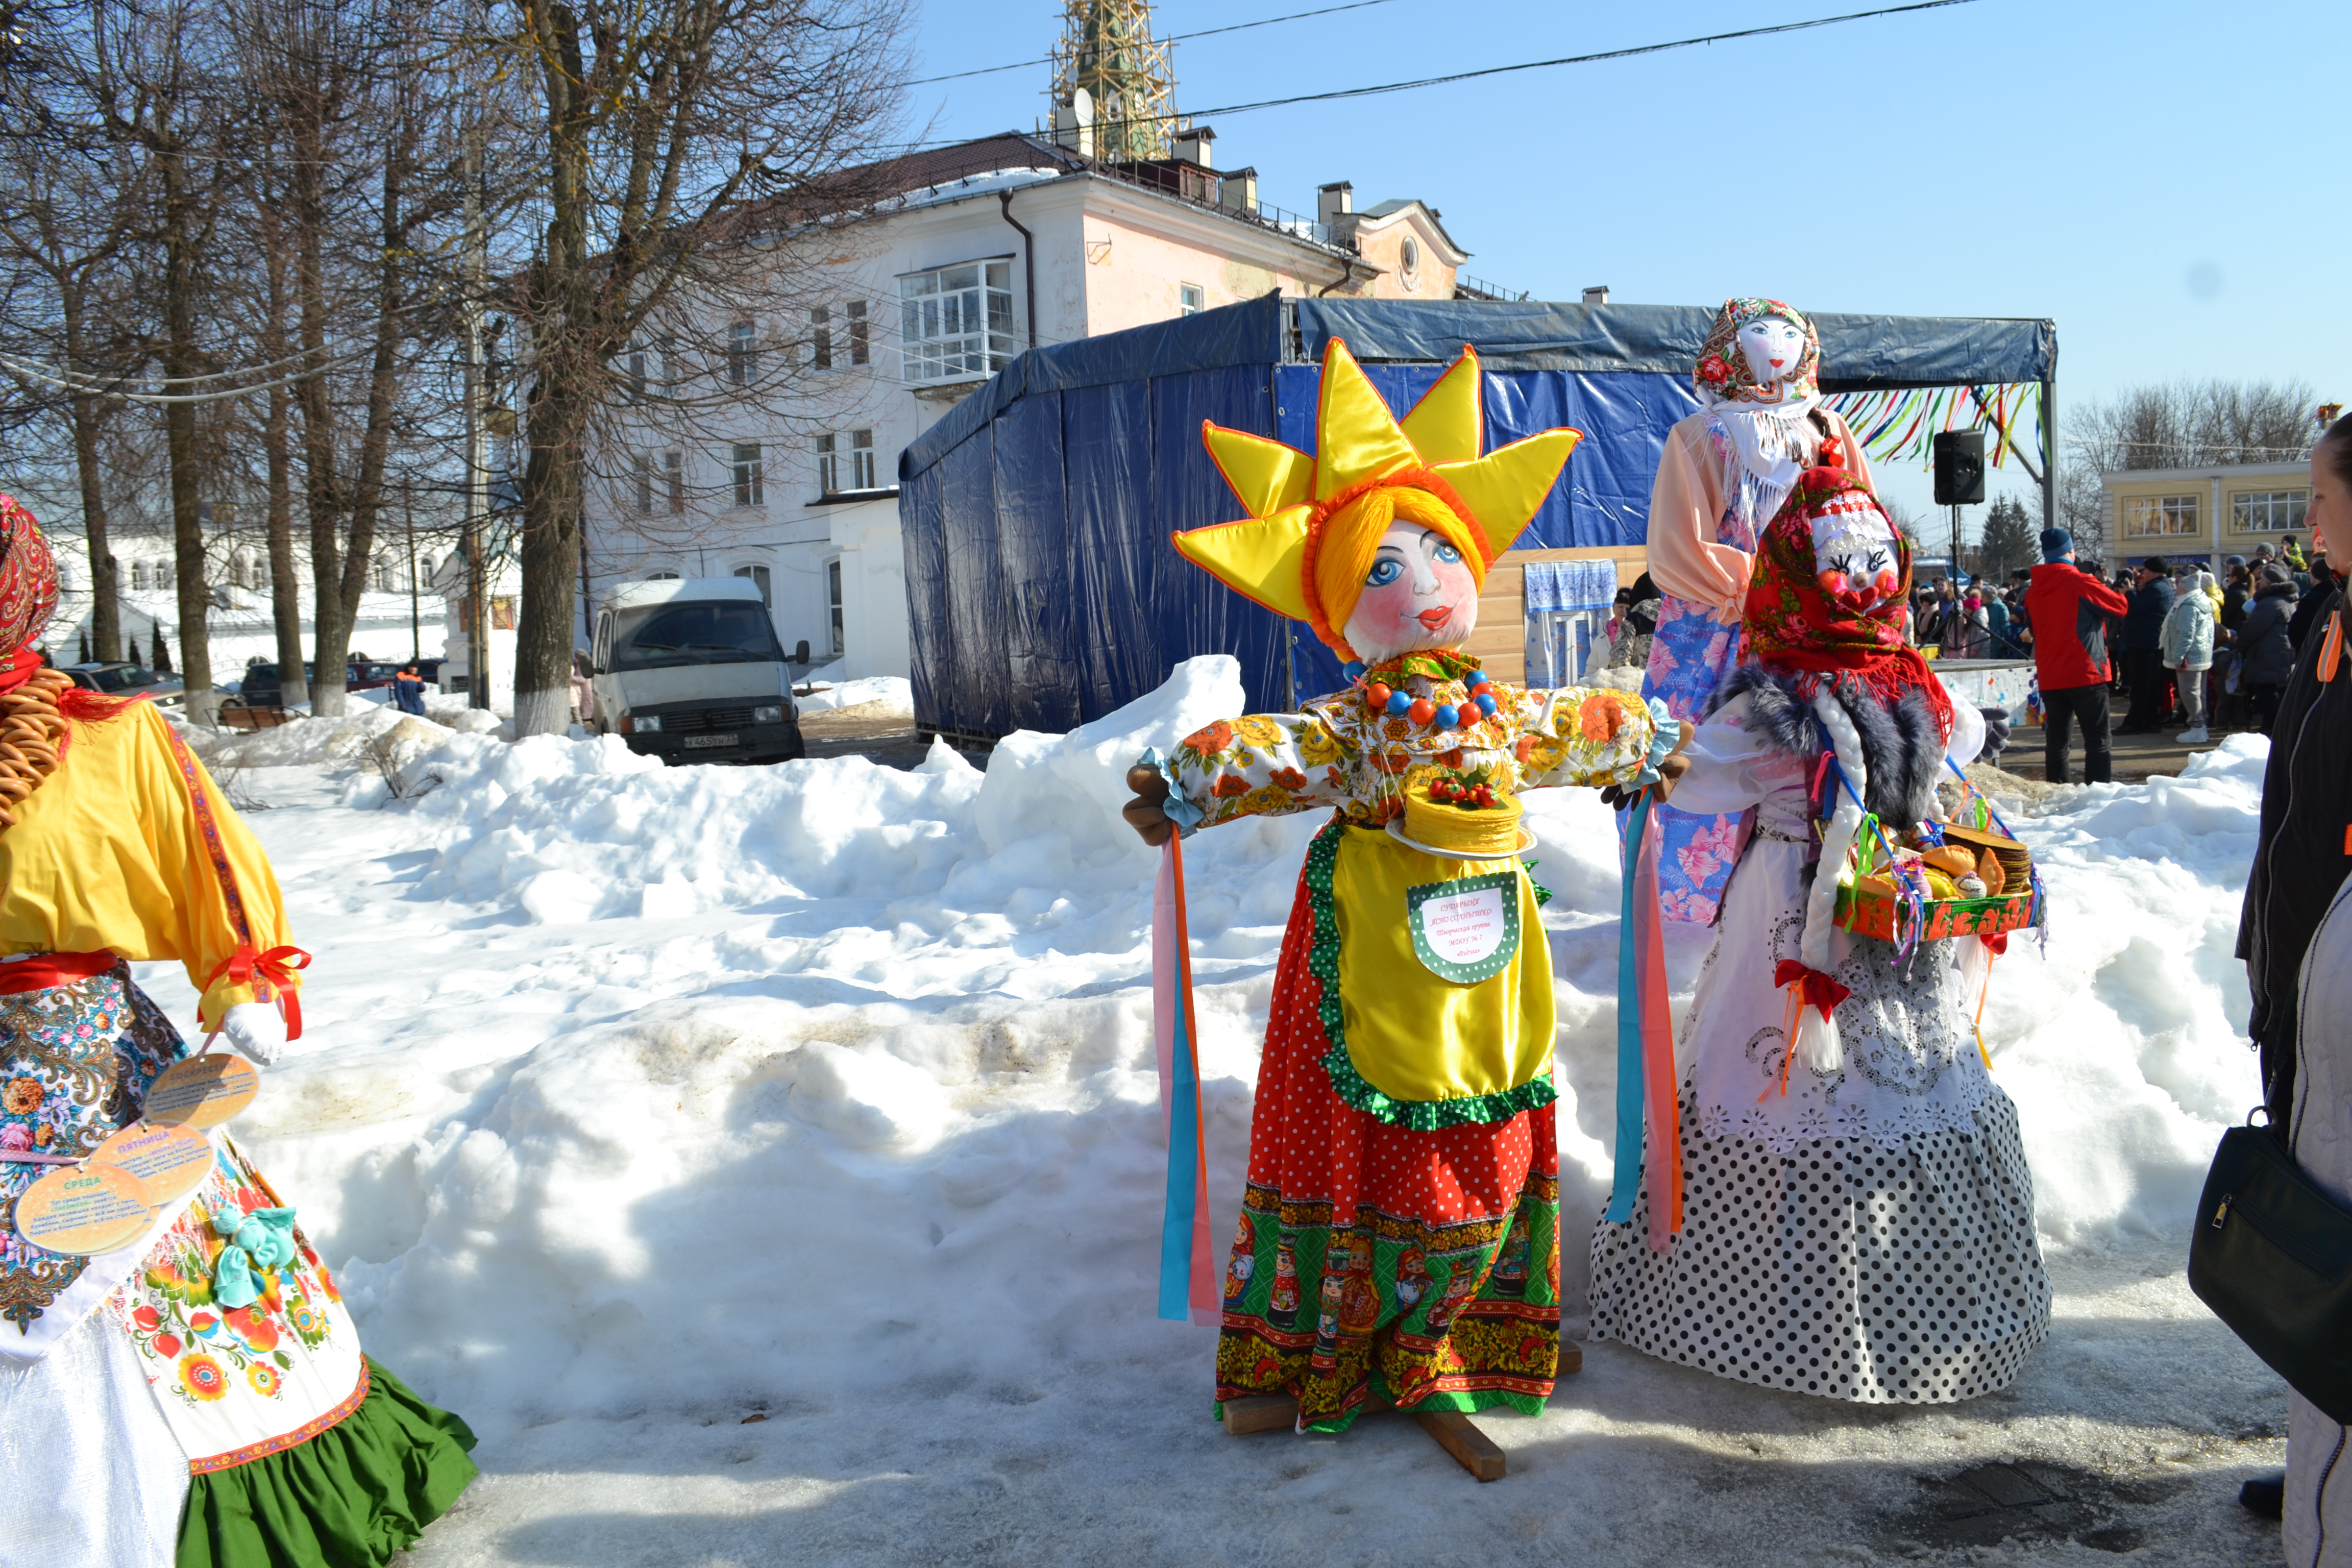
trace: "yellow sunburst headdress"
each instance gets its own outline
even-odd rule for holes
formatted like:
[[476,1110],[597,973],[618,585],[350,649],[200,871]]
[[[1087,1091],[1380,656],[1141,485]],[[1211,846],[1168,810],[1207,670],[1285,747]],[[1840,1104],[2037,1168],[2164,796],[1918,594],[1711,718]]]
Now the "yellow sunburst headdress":
[[1203,421],[1203,445],[1249,515],[1241,521],[1177,532],[1171,538],[1179,552],[1254,602],[1307,624],[1345,659],[1356,657],[1343,635],[1383,535],[1398,516],[1437,531],[1458,549],[1481,585],[1491,563],[1528,527],[1582,434],[1566,426],[1541,432],[1484,456],[1480,365],[1468,346],[1401,422],[1397,420],[1340,340],[1332,338],[1325,350],[1318,397],[1316,457],[1274,440]]

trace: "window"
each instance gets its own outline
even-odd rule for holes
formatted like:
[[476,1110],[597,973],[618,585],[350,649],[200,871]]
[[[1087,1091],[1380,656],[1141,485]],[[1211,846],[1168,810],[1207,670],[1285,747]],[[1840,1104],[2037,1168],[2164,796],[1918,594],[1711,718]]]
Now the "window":
[[873,433],[869,428],[851,431],[851,489],[870,489],[877,488]]
[[2125,536],[2131,538],[2194,535],[2199,530],[2199,497],[2186,496],[2128,498],[2123,501]]
[[837,437],[827,432],[815,437],[817,474],[821,495],[829,495],[836,492],[842,488],[839,481]]
[[850,363],[855,366],[866,366],[870,361],[869,327],[866,301],[850,301],[846,308]]
[[144,591],[148,586],[148,574],[146,563],[142,561],[135,561],[131,563],[130,585],[133,591]]
[[673,570],[656,570],[646,574],[646,580],[651,582],[681,580],[681,574]]
[[763,605],[772,610],[772,574],[770,567],[763,564],[740,566],[734,569],[733,576],[751,580],[758,587]]
[[394,564],[388,557],[379,557],[374,564],[374,586],[378,592],[388,593],[395,591],[395,584]]
[[638,516],[650,516],[654,510],[654,475],[652,459],[647,454],[637,454],[633,458],[634,510]]
[[755,325],[748,321],[733,323],[730,331],[728,352],[728,376],[731,384],[740,386],[751,386],[758,379],[758,355]]
[[1180,286],[1180,314],[1185,316],[1201,313],[1204,309],[1204,290],[1201,285],[1182,282]]
[[2299,489],[2291,490],[2231,492],[2231,531],[2236,533],[2300,531],[2305,527],[2309,500],[2309,489]]
[[734,504],[739,507],[764,506],[761,446],[757,443],[736,443],[732,448],[732,475],[734,489]]
[[1009,261],[972,262],[901,279],[902,344],[906,379],[914,384],[986,376],[1008,363],[1013,352],[1013,318]]
[[672,514],[683,514],[686,509],[686,498],[683,476],[683,454],[674,450],[663,454],[663,465],[667,482],[668,508]]
[[1418,282],[1421,251],[1416,238],[1409,235],[1402,238],[1400,249],[1400,271],[1402,280],[1409,289]]
[[648,388],[648,353],[644,347],[633,345],[624,357],[624,391],[627,401],[636,403],[646,401]]
[[814,437],[818,479],[822,495],[831,495],[845,490],[866,490],[877,488],[875,447],[871,428],[848,431],[845,447],[840,436],[831,432]]
[[838,656],[844,649],[844,616],[842,562],[837,557],[826,563],[825,569],[830,632],[830,651]]
[[810,349],[812,368],[820,371],[833,368],[833,339],[829,307],[819,306],[810,310]]

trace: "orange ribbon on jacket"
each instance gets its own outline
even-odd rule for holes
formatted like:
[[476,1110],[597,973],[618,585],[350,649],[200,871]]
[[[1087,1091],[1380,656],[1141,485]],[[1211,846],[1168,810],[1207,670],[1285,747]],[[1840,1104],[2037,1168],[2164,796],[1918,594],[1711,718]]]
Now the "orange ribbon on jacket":
[[298,986],[292,972],[308,966],[313,955],[289,944],[257,952],[250,943],[239,945],[209,976],[204,989],[208,991],[226,975],[235,986],[274,987],[280,1000],[289,1042],[301,1037],[301,1016]]

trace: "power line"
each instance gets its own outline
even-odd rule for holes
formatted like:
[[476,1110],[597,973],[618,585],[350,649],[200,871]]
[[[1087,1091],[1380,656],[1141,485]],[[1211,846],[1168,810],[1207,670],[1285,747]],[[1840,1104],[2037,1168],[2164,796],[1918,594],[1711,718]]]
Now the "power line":
[[[1331,90],[1156,116],[1134,116],[1132,120],[1200,120],[1278,107],[1387,94],[1535,69],[1622,59],[1726,42],[1816,29],[1857,21],[1972,4],[1977,0],[1916,0],[1908,4],[1555,58],[1517,63],[1379,85]],[[901,153],[961,146],[971,138],[898,144]],[[1386,0],[1357,0],[1360,5],[1379,4]]]
[[[1327,6],[1318,9],[1171,36],[1160,42],[1172,43],[1392,3],[1395,0],[1350,0],[1350,3]],[[904,85],[911,87],[961,79],[1055,63],[1051,56],[991,68],[984,68],[911,81]]]
[[1915,3],[1786,24],[1774,25],[1623,48],[1484,68],[1375,86],[1334,90],[1190,111],[1197,118],[1232,114],[1280,106],[1373,96],[1533,69],[1626,58],[1711,44],[1819,28],[1854,21],[1975,3],[1975,0],[1915,0]]

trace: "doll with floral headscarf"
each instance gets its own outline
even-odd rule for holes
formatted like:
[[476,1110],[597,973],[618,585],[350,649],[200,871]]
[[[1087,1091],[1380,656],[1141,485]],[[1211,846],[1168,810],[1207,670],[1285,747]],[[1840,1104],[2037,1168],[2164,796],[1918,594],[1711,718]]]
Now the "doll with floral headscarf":
[[373,1564],[408,1544],[472,1479],[471,1435],[458,1418],[428,1405],[362,1351],[355,1321],[288,1206],[224,1129],[211,1131],[209,1169],[196,1191],[154,1195],[144,1233],[94,1255],[38,1246],[16,1223],[19,1200],[44,1173],[85,1161],[142,1120],[151,1087],[190,1052],[179,1030],[133,980],[131,961],[178,963],[197,993],[197,1023],[263,1067],[299,1031],[298,952],[268,860],[174,726],[153,704],[79,690],[34,650],[57,603],[57,570],[39,528],[19,505],[0,496],[0,1559],[131,1568],[183,1563]]
[[[1674,426],[1666,437],[1654,487],[1647,537],[1650,572],[1665,593],[1642,691],[1684,720],[1700,716],[1719,680],[1738,660],[1743,600],[1758,535],[1780,507],[1799,474],[1832,450],[1864,487],[1871,484],[1867,465],[1844,422],[1820,398],[1818,335],[1809,319],[1780,300],[1742,297],[1726,301],[1698,354],[1691,383],[1702,407]],[[1663,808],[1660,887],[1666,919],[1712,921],[1738,845],[1739,818]]]
[[1542,1407],[1557,1371],[1559,1320],[1552,982],[1516,798],[1526,790],[1562,785],[1671,786],[1684,727],[1618,690],[1531,690],[1492,679],[1466,652],[1487,567],[1534,515],[1580,436],[1549,430],[1483,456],[1480,366],[1468,349],[1401,421],[1336,339],[1323,360],[1315,456],[1239,431],[1203,427],[1209,451],[1250,516],[1175,536],[1178,551],[1253,600],[1305,622],[1349,665],[1350,686],[1284,712],[1213,724],[1132,770],[1129,818],[1150,843],[1255,815],[1328,811],[1305,860],[1278,964],[1253,1114],[1247,1184],[1229,1270],[1216,1375],[1219,1401],[1288,1395],[1302,1429],[1341,1431],[1377,1396],[1422,1412]]
[[[1843,1401],[1929,1403],[1966,1399],[2006,1385],[2047,1331],[2051,1292],[2035,1241],[2032,1192],[2014,1106],[1990,1079],[1971,1030],[1986,945],[1977,935],[1920,942],[1911,952],[1834,924],[1839,870],[1868,813],[1893,828],[1936,820],[1938,776],[1978,755],[1986,720],[1951,700],[1899,629],[1910,575],[1908,549],[1871,495],[1849,472],[1825,466],[1801,475],[1758,545],[1743,622],[1751,656],[1719,688],[1692,744],[1675,803],[1696,812],[1757,816],[1723,900],[1719,928],[1679,1038],[1684,1227],[1664,1252],[1650,1247],[1645,1191],[1628,1223],[1600,1222],[1591,1241],[1591,1334],[1730,1378]],[[1816,788],[1835,806],[1816,833]]]

